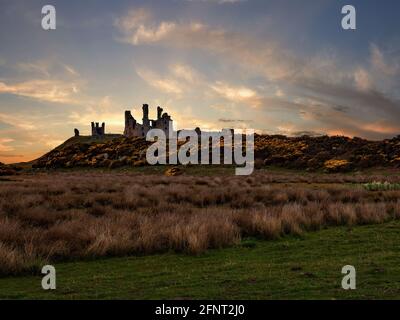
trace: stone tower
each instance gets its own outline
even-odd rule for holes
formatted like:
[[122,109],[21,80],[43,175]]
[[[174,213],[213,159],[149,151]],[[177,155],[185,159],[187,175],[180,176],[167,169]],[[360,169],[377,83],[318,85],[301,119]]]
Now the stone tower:
[[98,122],[94,123],[93,121],[91,124],[91,127],[92,137],[97,137],[95,138],[103,137],[105,134],[105,123],[103,122],[101,126],[102,127],[100,127]]
[[161,119],[163,110],[159,105],[157,108],[157,120]]

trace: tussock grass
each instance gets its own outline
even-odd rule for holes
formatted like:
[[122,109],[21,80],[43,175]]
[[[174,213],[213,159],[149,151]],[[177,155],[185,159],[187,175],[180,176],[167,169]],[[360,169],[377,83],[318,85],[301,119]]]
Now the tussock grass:
[[[274,239],[287,235],[299,235],[306,231],[312,231],[331,226],[379,223],[400,217],[400,191],[392,189],[376,193],[357,186],[369,177],[332,175],[328,176],[286,175],[259,173],[247,178],[231,176],[212,176],[208,177],[186,176],[170,177],[154,175],[87,173],[71,173],[20,175],[16,181],[5,181],[0,184],[0,274],[16,274],[36,271],[45,262],[64,261],[68,260],[174,251],[192,254],[199,254],[210,248],[222,248],[238,243],[242,237],[250,236],[265,239]],[[356,187],[350,187],[343,182],[354,183]],[[391,178],[393,183],[397,183],[396,178]]]

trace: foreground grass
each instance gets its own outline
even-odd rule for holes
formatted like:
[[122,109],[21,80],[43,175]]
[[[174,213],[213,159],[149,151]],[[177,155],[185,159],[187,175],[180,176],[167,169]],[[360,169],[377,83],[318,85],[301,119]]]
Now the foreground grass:
[[[270,240],[285,235],[298,235],[308,231],[316,231],[331,226],[350,226],[381,223],[400,219],[400,190],[374,191],[364,190],[360,184],[370,177],[316,176],[299,176],[258,172],[249,177],[227,176],[181,176],[141,175],[117,173],[60,173],[54,172],[49,174],[21,175],[0,183],[0,275],[16,275],[39,269],[46,262],[71,261],[132,255],[152,254],[171,251],[195,254],[201,254],[210,249],[217,249],[237,245],[242,238],[255,237]],[[393,176],[391,182],[399,183],[399,177]]]
[[[81,262],[56,264],[57,274],[57,290],[49,292],[41,289],[41,277],[35,276],[0,278],[0,299],[7,299],[400,299],[400,268],[399,261],[400,221],[394,221],[378,225],[332,228],[313,233],[307,233],[301,238],[289,237],[274,241],[263,241],[252,239],[246,239],[238,246],[226,249],[212,250],[198,256],[192,256],[172,253],[139,257],[114,258]],[[357,270],[357,290],[347,291],[341,289],[341,268],[347,264],[354,265]]]

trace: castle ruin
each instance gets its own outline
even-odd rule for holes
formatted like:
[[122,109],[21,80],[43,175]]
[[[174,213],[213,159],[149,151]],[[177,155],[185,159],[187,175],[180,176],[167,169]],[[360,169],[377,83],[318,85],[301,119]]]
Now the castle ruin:
[[94,123],[93,121],[91,124],[91,129],[92,137],[100,138],[104,136],[105,134],[105,123],[103,122],[101,126],[102,127],[100,127],[98,122]]
[[[125,123],[124,136],[129,137],[146,137],[147,133],[152,129],[159,129],[163,130],[167,135],[172,124],[171,116],[167,113],[163,113],[163,109],[159,106],[157,108],[157,119],[149,119],[149,108],[148,104],[143,104],[143,113],[142,124],[138,123],[129,110],[125,111]],[[103,122],[100,127],[99,122],[91,122],[91,137],[100,139],[106,137],[105,128],[105,123]],[[78,137],[80,134],[78,129],[74,129],[74,136]]]
[[163,113],[163,109],[159,106],[157,108],[157,120],[149,119],[149,108],[148,104],[143,104],[143,115],[142,124],[138,123],[132,115],[130,110],[125,111],[125,126],[124,135],[128,137],[146,137],[148,131],[152,129],[159,129],[163,130],[167,134],[168,134],[170,126],[172,126],[172,122],[171,118],[167,113]]

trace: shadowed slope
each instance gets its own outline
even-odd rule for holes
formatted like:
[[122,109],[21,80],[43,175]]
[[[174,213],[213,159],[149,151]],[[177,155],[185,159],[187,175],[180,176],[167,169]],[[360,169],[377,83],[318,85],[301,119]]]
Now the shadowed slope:
[[[327,172],[343,172],[352,170],[375,167],[398,167],[400,163],[400,137],[381,141],[369,141],[364,139],[332,136],[311,137],[307,136],[297,137],[290,137],[274,135],[255,135],[255,152],[256,166],[268,165],[279,166],[285,168],[314,170],[323,170]],[[115,168],[123,166],[139,166],[146,165],[145,152],[150,143],[143,138],[128,138],[121,136],[110,135],[102,139],[96,139],[89,137],[77,137],[71,138],[61,145],[40,158],[33,162],[33,167],[42,168],[102,167],[109,168]]]

